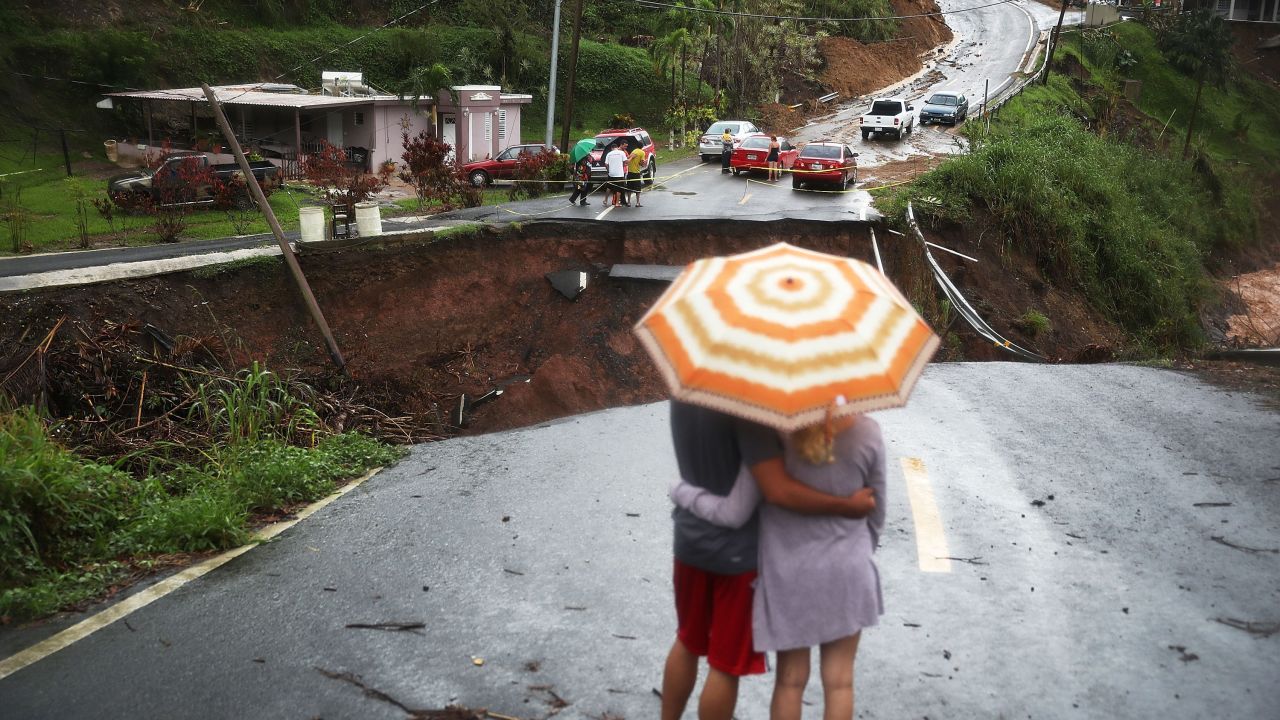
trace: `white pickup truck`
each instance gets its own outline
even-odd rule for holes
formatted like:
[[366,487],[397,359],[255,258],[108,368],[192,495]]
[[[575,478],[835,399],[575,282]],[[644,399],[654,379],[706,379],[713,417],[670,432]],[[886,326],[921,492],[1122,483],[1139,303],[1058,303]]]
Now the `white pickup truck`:
[[912,131],[915,123],[914,106],[904,98],[882,98],[874,101],[869,112],[861,116],[860,121],[862,137],[866,141],[872,134],[891,133],[899,140]]

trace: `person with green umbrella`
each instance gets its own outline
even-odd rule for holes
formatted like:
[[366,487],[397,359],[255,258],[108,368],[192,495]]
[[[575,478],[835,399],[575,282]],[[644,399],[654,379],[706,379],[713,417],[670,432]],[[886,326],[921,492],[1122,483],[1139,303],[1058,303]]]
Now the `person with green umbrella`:
[[592,191],[591,179],[590,154],[595,149],[595,139],[584,139],[577,142],[571,151],[570,156],[573,167],[571,173],[574,188],[569,200],[572,205],[580,199],[583,206],[588,206],[587,197]]

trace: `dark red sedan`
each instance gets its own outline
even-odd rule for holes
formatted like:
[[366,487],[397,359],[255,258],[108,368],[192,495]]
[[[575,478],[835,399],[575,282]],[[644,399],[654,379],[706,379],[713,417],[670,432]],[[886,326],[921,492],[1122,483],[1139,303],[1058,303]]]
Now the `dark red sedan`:
[[799,189],[809,183],[825,183],[836,184],[842,189],[857,178],[856,153],[843,143],[828,141],[816,141],[806,144],[793,163],[792,170],[793,189]]
[[[757,133],[746,136],[734,150],[730,159],[730,166],[735,175],[745,172],[769,170],[767,160],[771,138],[770,134]],[[785,138],[779,135],[778,140],[780,148],[779,158],[781,168],[790,168],[800,151]]]
[[495,158],[475,161],[463,165],[463,169],[472,185],[476,187],[484,187],[492,184],[497,180],[509,180],[513,175],[521,155],[536,155],[543,152],[558,153],[558,147],[541,144],[524,144],[511,146],[506,149]]

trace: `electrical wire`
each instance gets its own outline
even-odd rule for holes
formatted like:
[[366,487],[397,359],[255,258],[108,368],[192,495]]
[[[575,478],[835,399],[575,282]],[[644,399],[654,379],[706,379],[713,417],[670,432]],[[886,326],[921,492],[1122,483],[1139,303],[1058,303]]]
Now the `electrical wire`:
[[1014,2],[1016,0],[1002,0],[972,7],[954,10],[898,16],[876,17],[841,17],[776,15],[723,10],[696,7],[660,2],[656,0],[633,0],[636,4],[653,9],[694,12],[715,15],[772,20],[788,20],[810,22],[846,22],[898,20],[964,13]]

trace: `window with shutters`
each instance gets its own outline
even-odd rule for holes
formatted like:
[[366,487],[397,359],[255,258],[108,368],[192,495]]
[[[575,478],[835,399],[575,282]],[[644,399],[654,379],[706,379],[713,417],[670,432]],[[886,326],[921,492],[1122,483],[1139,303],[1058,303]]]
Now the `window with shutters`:
[[506,140],[507,124],[507,114],[505,110],[498,110],[498,137],[500,145],[504,145]]
[[490,113],[485,113],[484,118],[484,139],[486,143],[490,143],[492,140],[492,118]]

